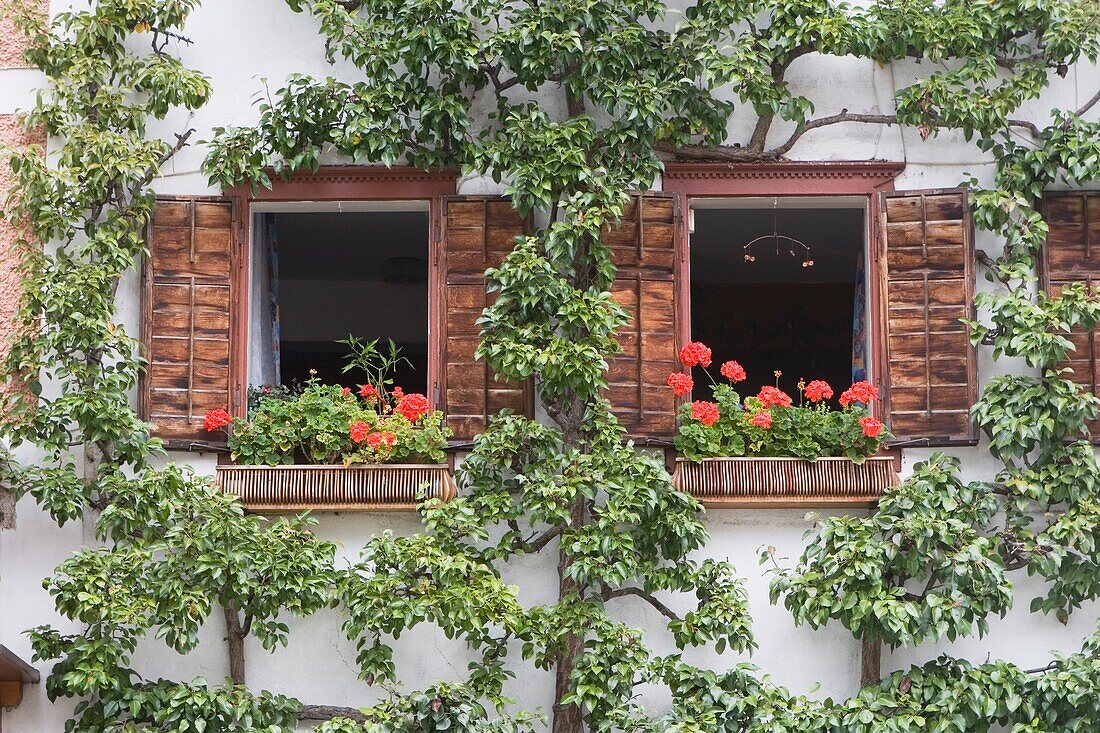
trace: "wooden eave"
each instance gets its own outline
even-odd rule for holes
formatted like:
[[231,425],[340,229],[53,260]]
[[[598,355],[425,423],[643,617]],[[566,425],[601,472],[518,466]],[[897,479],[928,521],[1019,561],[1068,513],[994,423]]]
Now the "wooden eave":
[[13,708],[18,706],[22,699],[23,685],[36,683],[40,682],[40,674],[38,670],[23,660],[5,646],[0,645],[0,708]]

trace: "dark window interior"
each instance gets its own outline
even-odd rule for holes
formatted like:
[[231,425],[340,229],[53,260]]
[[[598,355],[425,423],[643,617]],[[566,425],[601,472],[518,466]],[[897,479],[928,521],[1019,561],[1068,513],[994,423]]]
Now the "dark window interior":
[[265,227],[277,253],[277,296],[270,299],[278,304],[279,380],[288,386],[307,379],[312,369],[323,381],[351,386],[366,381],[363,373],[342,373],[348,349],[336,341],[352,335],[363,340],[380,339],[380,346],[392,338],[408,361],[395,374],[395,384],[408,391],[427,393],[428,369],[428,216],[426,211],[366,212],[282,213],[268,215]]
[[[697,209],[694,213],[695,229],[691,241],[691,337],[712,347],[715,361],[710,370],[717,380],[720,363],[733,358],[742,364],[749,378],[737,386],[741,396],[756,394],[761,386],[775,383],[774,370],[783,372],[778,385],[797,400],[798,379],[824,379],[833,386],[836,396],[851,383],[859,358],[853,358],[853,337],[857,292],[864,293],[861,262],[864,256],[864,212],[858,209],[767,208],[757,209]],[[805,242],[810,252],[784,239],[774,240],[774,232]],[[698,386],[710,384],[700,369],[693,375]],[[746,261],[744,245],[766,234],[747,251],[756,260]],[[709,399],[709,390],[696,388],[694,399]]]

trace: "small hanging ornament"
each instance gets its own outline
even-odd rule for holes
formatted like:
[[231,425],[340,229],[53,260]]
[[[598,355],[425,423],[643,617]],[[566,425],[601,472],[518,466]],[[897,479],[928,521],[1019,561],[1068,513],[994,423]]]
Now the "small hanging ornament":
[[[756,261],[756,257],[751,248],[757,243],[764,240],[771,240],[775,241],[776,255],[780,256],[781,240],[786,241],[788,254],[793,257],[802,256],[801,267],[806,268],[813,267],[815,263],[811,256],[811,247],[800,240],[778,233],[777,218],[778,199],[773,197],[773,232],[756,238],[743,245],[743,254],[745,262],[751,263]],[[796,248],[801,248],[797,255]]]

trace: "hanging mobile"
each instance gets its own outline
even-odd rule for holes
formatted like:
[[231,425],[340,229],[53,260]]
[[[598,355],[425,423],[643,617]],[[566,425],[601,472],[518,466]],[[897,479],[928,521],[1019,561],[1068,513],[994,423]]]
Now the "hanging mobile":
[[759,241],[771,239],[775,241],[776,255],[780,255],[780,240],[786,240],[788,252],[792,257],[796,257],[795,246],[802,248],[802,261],[801,266],[805,268],[814,266],[814,262],[810,257],[811,247],[800,240],[778,233],[777,216],[778,199],[773,197],[773,232],[756,238],[743,245],[744,260],[750,263],[756,261],[756,257],[750,249]]

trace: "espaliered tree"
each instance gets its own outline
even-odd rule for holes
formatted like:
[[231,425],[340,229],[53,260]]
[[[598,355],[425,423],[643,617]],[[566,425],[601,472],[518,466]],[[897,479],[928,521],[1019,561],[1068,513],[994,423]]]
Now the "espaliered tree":
[[[462,468],[463,497],[424,509],[424,534],[373,537],[355,568],[333,571],[331,547],[312,538],[301,520],[266,524],[179,469],[154,470],[147,459],[158,447],[126,405],[141,361],[113,315],[116,284],[142,250],[150,181],[179,144],[146,139],[145,118],[204,102],[208,84],[168,56],[193,1],[93,2],[91,10],[61,15],[49,29],[22,15],[33,40],[29,59],[46,72],[51,86],[32,115],[64,148],[55,161],[33,150],[13,157],[18,185],[11,215],[29,220],[35,239],[57,245],[27,254],[22,336],[14,347],[8,373],[32,379],[6,432],[45,451],[45,468],[13,468],[13,479],[63,521],[95,512],[104,547],[79,553],[49,581],[60,612],[85,628],[74,636],[43,628],[33,633],[39,657],[60,660],[49,680],[51,694],[82,697],[74,730],[267,730],[319,718],[324,731],[526,730],[539,722],[506,700],[506,680],[524,661],[555,672],[554,731],[981,731],[1002,723],[1024,730],[1090,730],[1099,718],[1100,637],[1039,671],[945,659],[891,676],[844,702],[809,700],[760,681],[744,666],[716,673],[649,651],[641,631],[615,619],[616,603],[643,602],[664,619],[675,645],[751,648],[748,611],[731,567],[689,556],[707,541],[695,501],[674,491],[662,464],[626,443],[604,395],[607,365],[627,316],[608,294],[616,267],[604,235],[618,224],[631,191],[648,189],[667,158],[752,163],[790,155],[817,130],[843,124],[912,126],[926,137],[958,129],[999,162],[992,188],[972,182],[976,223],[1005,237],[1004,253],[982,257],[999,288],[988,296],[973,335],[1000,355],[1025,357],[1038,376],[995,378],[974,411],[1005,471],[987,481],[963,484],[945,456],[928,461],[870,517],[826,520],[795,569],[778,569],[773,589],[804,623],[839,621],[859,636],[898,645],[983,631],[989,615],[1004,613],[1012,599],[1009,570],[1026,568],[1052,581],[1035,608],[1065,614],[1098,594],[1096,461],[1087,443],[1065,443],[1096,415],[1098,401],[1057,371],[1072,327],[1092,328],[1100,309],[1079,287],[1050,297],[1033,293],[1034,260],[1048,229],[1038,202],[1046,187],[1098,178],[1097,124],[1085,121],[1100,95],[1080,107],[1025,119],[1021,109],[1075,62],[1097,57],[1100,10],[1091,0],[981,2],[898,0],[858,9],[821,1],[705,2],[674,16],[661,2],[287,0],[293,10],[313,13],[330,55],[350,62],[360,77],[341,80],[293,76],[260,107],[256,127],[216,131],[205,164],[213,182],[229,185],[316,166],[332,150],[358,161],[458,168],[499,178],[519,211],[537,223],[487,279],[497,299],[484,313],[480,354],[504,379],[534,379],[552,425],[503,414],[480,436]],[[185,652],[216,603],[225,607],[232,655],[247,632],[270,644],[286,640],[279,612],[308,613],[329,601],[340,607],[365,680],[391,690],[387,701],[362,711],[312,707],[238,686],[144,680],[128,669],[127,654],[148,633]],[[894,111],[817,114],[787,79],[788,67],[809,54],[850,55],[882,63],[914,63],[917,81],[896,91]],[[476,652],[469,677],[411,691],[397,684],[390,640],[418,623],[434,623]],[[525,607],[501,576],[510,559],[537,552],[557,552],[558,591],[552,603]],[[673,703],[663,715],[647,710],[634,692],[647,683],[667,686]],[[745,139],[726,144],[729,116],[742,106],[757,116]],[[124,41],[146,33],[152,52],[134,53]],[[85,444],[85,470],[72,464],[69,448]],[[775,121],[791,123],[776,140]]]
[[[286,641],[285,612],[306,614],[330,602],[334,546],[315,540],[304,518],[269,522],[244,514],[241,506],[183,468],[153,466],[162,446],[129,405],[142,365],[139,346],[117,319],[116,300],[119,284],[145,250],[144,229],[154,205],[149,185],[194,133],[188,129],[165,141],[147,134],[147,124],[174,108],[195,109],[206,102],[211,89],[205,76],[183,66],[169,51],[186,40],[179,32],[196,3],[190,0],[94,2],[89,10],[61,13],[48,22],[38,14],[38,4],[16,2],[5,8],[28,37],[27,60],[45,73],[50,83],[26,118],[29,128],[42,127],[58,147],[48,155],[38,147],[5,151],[16,183],[3,211],[28,237],[18,243],[23,280],[16,332],[5,365],[4,435],[15,445],[32,444],[39,453],[28,466],[5,460],[3,482],[20,493],[30,493],[59,524],[82,520],[94,527],[98,544],[75,553],[44,583],[75,632],[43,626],[30,631],[36,659],[58,660],[46,684],[50,698],[79,698],[68,731],[255,730],[292,726],[301,706],[284,696],[250,694],[244,684],[243,644],[249,633],[268,648]],[[181,654],[196,648],[200,626],[220,607],[226,620],[232,681],[223,685],[145,678],[130,668],[130,657],[141,639],[153,635]],[[127,47],[135,37],[149,41],[144,52]]]

